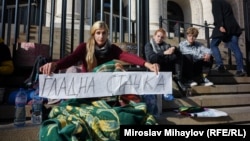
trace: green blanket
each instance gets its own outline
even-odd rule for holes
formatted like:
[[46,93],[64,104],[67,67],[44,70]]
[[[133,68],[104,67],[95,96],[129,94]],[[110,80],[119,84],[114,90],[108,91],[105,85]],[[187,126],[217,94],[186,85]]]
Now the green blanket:
[[39,141],[49,141],[53,140],[58,141],[114,141],[119,140],[120,125],[157,125],[155,118],[151,115],[146,112],[146,107],[145,103],[136,103],[131,101],[129,104],[123,107],[111,107],[103,100],[99,100],[91,98],[89,99],[73,99],[65,101],[58,106],[55,107],[54,106],[49,115],[49,119],[43,122],[40,128],[39,135]]

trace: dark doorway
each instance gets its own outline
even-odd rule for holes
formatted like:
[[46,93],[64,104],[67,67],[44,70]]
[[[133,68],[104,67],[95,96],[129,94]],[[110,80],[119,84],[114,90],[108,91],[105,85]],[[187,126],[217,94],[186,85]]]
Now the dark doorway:
[[[181,28],[183,28],[183,24],[182,24],[184,21],[183,11],[182,10],[180,6],[176,3],[172,1],[168,1],[167,6],[167,11],[168,9],[167,15],[167,19],[172,20],[183,22],[181,23],[179,23]],[[169,32],[173,32],[177,31],[175,29],[177,22],[169,22]]]

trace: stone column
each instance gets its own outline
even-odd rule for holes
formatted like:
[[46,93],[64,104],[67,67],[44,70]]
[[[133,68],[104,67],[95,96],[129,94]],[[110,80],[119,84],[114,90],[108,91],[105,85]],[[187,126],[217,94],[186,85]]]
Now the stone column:
[[161,7],[160,6],[161,0],[149,0],[149,23],[150,31],[150,35],[153,35],[154,31],[159,28],[159,19]]

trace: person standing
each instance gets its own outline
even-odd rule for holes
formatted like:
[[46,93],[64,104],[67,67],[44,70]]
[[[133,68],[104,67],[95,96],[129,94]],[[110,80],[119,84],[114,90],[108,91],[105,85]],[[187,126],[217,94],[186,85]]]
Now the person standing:
[[197,77],[198,77],[200,78],[199,83],[200,84],[204,86],[212,86],[214,82],[209,81],[207,77],[210,71],[212,64],[212,60],[211,56],[212,52],[211,52],[210,48],[206,47],[201,43],[197,41],[196,40],[197,37],[199,33],[198,29],[193,27],[189,27],[186,31],[186,40],[180,42],[179,45],[180,52],[182,53],[183,57],[183,79],[185,80],[185,84],[190,87],[192,87],[197,85],[199,84],[193,80]]
[[212,38],[211,43],[211,48],[213,56],[215,60],[216,65],[214,69],[220,72],[225,72],[225,68],[222,59],[218,46],[222,42],[226,43],[228,48],[233,52],[235,57],[237,68],[237,70],[235,76],[245,76],[246,74],[245,69],[244,71],[243,57],[242,53],[239,47],[238,42],[239,36],[241,35],[242,31],[234,16],[232,8],[230,4],[224,0],[211,0],[212,6],[212,12],[214,19],[214,24],[215,28],[213,30],[211,37]]

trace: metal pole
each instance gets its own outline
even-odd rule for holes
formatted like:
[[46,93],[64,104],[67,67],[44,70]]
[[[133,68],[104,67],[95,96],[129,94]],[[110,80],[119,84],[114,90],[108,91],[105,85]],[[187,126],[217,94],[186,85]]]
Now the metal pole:
[[51,18],[50,23],[50,38],[49,42],[50,48],[50,56],[52,60],[53,58],[53,48],[54,34],[54,22],[55,8],[55,0],[51,0],[51,16],[50,20]]
[[249,77],[250,73],[250,30],[249,26],[250,22],[250,0],[244,0],[243,2],[244,18],[245,24],[244,22],[245,26],[245,40],[246,56],[246,70]]
[[19,32],[18,28],[19,24],[17,23],[19,23],[18,18],[19,20],[19,13],[18,15],[19,9],[19,0],[16,0],[15,7],[15,23],[14,36],[15,34],[14,39],[14,45],[15,49],[13,49],[13,52],[16,48],[16,46],[18,35],[19,37]]
[[6,15],[6,0],[2,0],[2,9],[1,13],[2,11],[1,16],[1,26],[0,31],[1,29],[0,34],[2,35],[0,35],[2,39],[4,39],[5,33],[5,20],[6,22],[5,18],[6,19],[5,13]]
[[149,0],[142,0],[142,4],[141,11],[142,22],[141,31],[143,36],[141,37],[142,39],[142,52],[141,57],[146,58],[144,52],[144,48],[145,44],[149,41],[150,32],[149,34]]
[[100,20],[103,21],[103,12],[104,14],[103,9],[104,4],[103,0],[101,0],[100,7]]
[[113,41],[113,0],[110,0],[110,20],[109,18],[110,22],[110,28],[109,26],[110,34],[109,32],[110,35],[110,39],[109,37],[111,44]]
[[136,3],[136,30],[137,44],[137,55],[140,56],[140,41],[141,43],[140,34],[140,25],[141,27],[140,23],[141,25],[140,16],[140,10],[141,0],[137,0]]
[[159,18],[159,28],[162,28],[162,22],[163,20],[161,15]]
[[123,11],[122,13],[123,9],[123,6],[122,1],[124,0],[120,0],[119,5],[119,18],[120,16],[119,23],[119,41],[122,42],[124,41],[123,28]]
[[40,14],[39,27],[38,39],[38,43],[40,43],[41,45],[42,39],[42,33],[43,19],[44,3],[44,0],[41,0],[40,3]]
[[81,0],[81,7],[80,22],[80,28],[79,33],[80,31],[79,35],[80,33],[79,39],[79,43],[83,42],[84,40],[84,27],[85,25],[84,20],[85,16],[84,18],[85,12],[85,6],[84,8],[85,4],[85,0]]
[[61,24],[61,38],[60,53],[60,58],[63,58],[65,56],[65,52],[66,38],[66,34],[65,36],[66,32],[66,15],[67,9],[66,11],[67,7],[67,0],[62,0],[62,9]]
[[209,28],[206,20],[204,24],[205,26],[205,38],[207,41],[207,47],[210,48],[210,44],[209,33]]
[[71,50],[70,50],[72,54],[74,47],[74,28],[75,22],[74,24],[75,10],[75,0],[72,0],[72,12],[71,25]]
[[27,17],[28,15],[27,20],[26,34],[26,41],[29,42],[30,38],[30,24],[31,10],[31,0],[28,0],[28,12]]
[[131,23],[132,25],[131,20],[131,0],[129,0],[128,3],[129,8],[128,11],[128,42],[131,42]]

